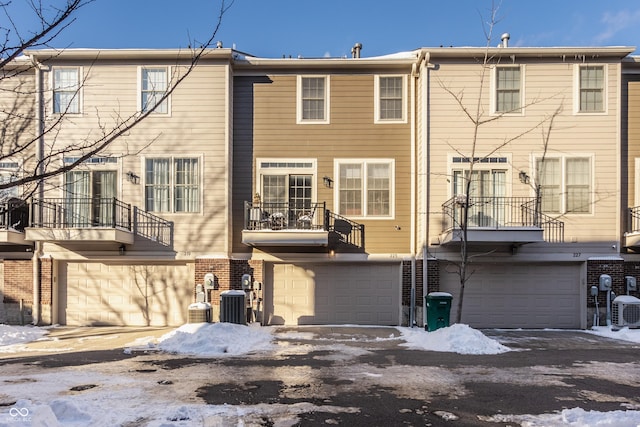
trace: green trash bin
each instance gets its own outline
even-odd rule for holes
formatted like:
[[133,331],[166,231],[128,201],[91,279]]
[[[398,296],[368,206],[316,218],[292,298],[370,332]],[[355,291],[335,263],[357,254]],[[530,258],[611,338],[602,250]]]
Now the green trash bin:
[[432,292],[425,296],[426,318],[425,330],[432,331],[449,326],[450,320],[450,314],[452,299],[452,295],[445,292]]

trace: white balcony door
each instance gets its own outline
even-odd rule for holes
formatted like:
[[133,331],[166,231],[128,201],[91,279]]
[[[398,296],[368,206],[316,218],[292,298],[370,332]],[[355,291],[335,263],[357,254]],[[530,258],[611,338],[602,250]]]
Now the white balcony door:
[[287,215],[288,211],[288,222],[295,221],[298,217],[304,213],[309,213],[312,208],[312,175],[304,174],[289,174],[287,175],[263,175],[262,180],[262,202],[265,209],[271,214],[278,212]]
[[75,226],[80,227],[92,225],[109,224],[113,215],[113,204],[106,201],[116,196],[116,171],[80,171],[76,170],[65,173],[65,219],[67,226]]
[[[469,212],[468,225],[472,227],[493,227],[504,224],[507,220],[506,215],[506,206],[503,199],[506,195],[506,170],[476,170],[471,174],[470,191],[471,204]],[[453,195],[459,195],[466,194],[466,184],[469,177],[469,171],[456,170],[453,174]]]

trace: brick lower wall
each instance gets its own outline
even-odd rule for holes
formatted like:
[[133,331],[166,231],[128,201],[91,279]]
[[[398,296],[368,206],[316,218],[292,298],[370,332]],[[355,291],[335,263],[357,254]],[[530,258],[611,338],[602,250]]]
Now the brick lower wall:
[[213,273],[215,278],[215,289],[210,291],[209,300],[213,305],[220,305],[220,293],[227,290],[238,289],[242,289],[241,284],[242,275],[249,274],[252,276],[252,281],[263,282],[264,262],[260,260],[242,260],[220,259],[208,259],[204,258],[195,260],[195,274],[193,286],[195,298],[195,285],[204,283],[204,276],[208,273]]
[[31,260],[3,260],[3,267],[4,272],[3,283],[3,305],[2,320],[9,324],[29,324],[33,322],[33,265]]

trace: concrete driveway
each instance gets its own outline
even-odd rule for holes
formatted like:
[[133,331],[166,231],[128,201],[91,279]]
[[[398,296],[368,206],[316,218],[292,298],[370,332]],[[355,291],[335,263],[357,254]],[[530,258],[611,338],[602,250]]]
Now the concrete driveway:
[[[235,409],[198,425],[284,425],[420,426],[458,425],[473,426],[520,425],[528,414],[550,413],[576,407],[603,412],[640,408],[640,395],[636,386],[640,382],[639,345],[600,337],[577,331],[515,331],[485,330],[485,334],[516,350],[498,355],[464,355],[406,349],[396,328],[304,327],[279,327],[275,332],[279,348],[272,353],[220,358],[197,358],[161,353],[140,346],[130,353],[121,349],[148,336],[161,336],[168,329],[92,328],[57,328],[52,331],[53,340],[29,344],[20,354],[0,354],[0,372],[11,373],[12,380],[33,377],[53,369],[87,370],[103,376],[126,373],[129,378],[165,385],[147,391],[149,400],[169,394],[174,401],[195,402]],[[0,407],[11,403],[3,401],[0,385]],[[53,343],[60,347],[46,349]]]

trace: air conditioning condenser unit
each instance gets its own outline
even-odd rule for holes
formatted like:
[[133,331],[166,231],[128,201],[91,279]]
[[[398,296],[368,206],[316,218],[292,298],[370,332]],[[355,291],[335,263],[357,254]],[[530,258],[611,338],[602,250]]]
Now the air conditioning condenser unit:
[[640,328],[640,299],[627,295],[622,295],[615,298],[612,303],[612,322],[614,326],[619,327]]

